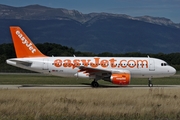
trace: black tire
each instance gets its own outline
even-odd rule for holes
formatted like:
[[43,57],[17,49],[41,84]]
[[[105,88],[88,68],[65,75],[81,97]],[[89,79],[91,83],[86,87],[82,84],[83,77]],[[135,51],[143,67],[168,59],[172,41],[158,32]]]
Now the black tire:
[[147,86],[152,87],[153,87],[153,84],[151,83]]
[[91,83],[91,86],[95,88],[99,87],[99,86],[98,82],[94,81]]

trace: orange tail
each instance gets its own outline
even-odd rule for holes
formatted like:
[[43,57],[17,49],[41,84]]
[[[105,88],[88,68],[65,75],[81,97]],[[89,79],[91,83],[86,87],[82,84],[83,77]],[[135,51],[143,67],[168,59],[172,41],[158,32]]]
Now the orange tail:
[[38,49],[32,42],[28,37],[22,30],[20,27],[16,26],[11,26],[10,29],[12,37],[12,38],[14,45],[16,53],[17,58],[32,57],[46,57],[45,55],[41,53]]

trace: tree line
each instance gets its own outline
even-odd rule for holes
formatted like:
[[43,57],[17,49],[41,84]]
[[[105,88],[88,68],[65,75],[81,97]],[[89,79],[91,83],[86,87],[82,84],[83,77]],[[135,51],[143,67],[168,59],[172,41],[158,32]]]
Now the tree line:
[[[166,54],[162,53],[152,54],[136,52],[126,53],[119,53],[114,54],[109,52],[105,52],[96,54],[91,52],[85,52],[77,51],[74,49],[70,47],[59,45],[61,44],[51,43],[40,43],[36,44],[37,48],[44,54],[48,56],[72,56],[74,55],[78,57],[79,56],[91,56],[108,57],[147,57],[147,56],[161,59],[165,61],[170,65],[174,66],[177,69],[175,70],[180,70],[180,53],[174,53]],[[13,44],[11,43],[3,43],[5,44],[0,44],[0,72],[6,72],[8,71],[13,72],[18,71],[16,72],[21,72],[26,71],[6,64],[6,59],[13,58],[17,57],[16,56]]]

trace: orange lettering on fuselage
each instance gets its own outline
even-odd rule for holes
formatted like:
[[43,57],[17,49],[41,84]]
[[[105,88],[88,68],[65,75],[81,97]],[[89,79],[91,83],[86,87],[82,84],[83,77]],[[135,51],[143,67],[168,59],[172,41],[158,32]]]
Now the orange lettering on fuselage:
[[54,66],[59,67],[63,66],[62,65],[62,60],[58,59],[54,61]]
[[74,65],[73,63],[73,65],[77,67],[80,66],[80,60],[78,59],[77,59],[73,60]]
[[[141,68],[145,67],[143,66],[146,65],[146,68],[148,68],[148,61],[146,60],[137,60],[136,64],[137,62],[137,69],[141,63]],[[144,63],[145,61],[145,64]]]
[[134,68],[136,66],[136,62],[133,60],[129,60],[127,63],[128,67],[130,68]]
[[119,67],[126,68],[127,67],[126,64],[127,66],[127,61],[125,60],[121,60],[118,67],[121,68]]
[[64,62],[63,65],[65,67],[71,67],[72,65],[71,61],[72,60],[66,59],[62,62]]
[[104,68],[108,67],[109,63],[109,61],[107,60],[101,60],[100,65]]
[[114,68],[118,65],[114,63],[118,60],[115,60],[114,58],[109,60],[110,62],[111,68]]
[[146,60],[131,60],[133,59],[127,60],[121,60],[117,61],[117,60],[113,58],[109,59],[102,59],[102,60],[99,58],[94,58],[93,57],[94,61],[91,59],[76,59],[72,60],[68,59],[63,60],[59,59],[54,60],[54,66],[57,67],[72,67],[74,70],[74,68],[82,65],[83,66],[87,67],[89,66],[95,68],[101,66],[103,68],[107,68],[109,66],[111,68],[117,68],[115,67],[122,68],[148,68],[148,61]]
[[90,66],[94,68],[99,66],[99,59],[101,58],[94,58],[95,60],[94,64],[92,61],[90,64]]
[[83,59],[81,60],[83,64],[83,66],[87,67],[89,64],[89,62],[92,60],[87,60]]

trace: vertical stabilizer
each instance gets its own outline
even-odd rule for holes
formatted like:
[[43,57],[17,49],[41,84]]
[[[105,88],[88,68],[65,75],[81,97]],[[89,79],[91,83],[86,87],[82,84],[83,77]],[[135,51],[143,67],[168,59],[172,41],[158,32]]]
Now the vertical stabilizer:
[[20,27],[16,26],[11,26],[10,29],[12,37],[12,38],[14,45],[17,58],[32,57],[46,57],[45,55],[41,53],[38,49],[32,42],[25,33],[24,33]]

